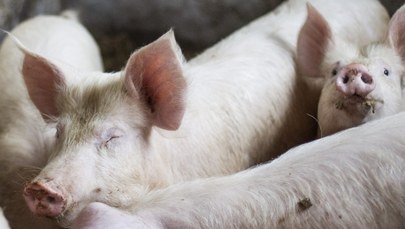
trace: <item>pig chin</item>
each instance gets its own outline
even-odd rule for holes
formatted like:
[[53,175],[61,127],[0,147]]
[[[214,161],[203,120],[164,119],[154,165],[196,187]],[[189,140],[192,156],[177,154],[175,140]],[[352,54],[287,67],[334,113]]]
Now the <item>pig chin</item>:
[[60,215],[56,217],[55,217],[57,224],[63,228],[69,228],[73,222],[75,218],[79,215],[80,212],[84,207],[86,205],[82,204],[72,204],[72,206],[67,209]]
[[369,115],[374,115],[378,109],[379,110],[382,106],[383,102],[383,100],[376,98],[375,98],[371,96],[363,97],[357,95],[354,95],[350,96],[343,96],[338,99],[334,101],[334,105],[337,110],[340,110],[345,112],[353,116],[365,117]]

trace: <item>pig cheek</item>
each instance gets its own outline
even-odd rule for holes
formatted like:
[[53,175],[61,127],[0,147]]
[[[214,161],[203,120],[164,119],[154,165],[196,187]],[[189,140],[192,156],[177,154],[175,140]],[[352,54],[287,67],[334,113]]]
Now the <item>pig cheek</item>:
[[334,129],[333,124],[331,120],[336,117],[336,113],[339,112],[333,106],[332,101],[330,101],[328,97],[324,95],[325,96],[321,96],[318,106],[318,121],[320,133],[318,134],[325,134],[330,132],[330,129]]
[[340,112],[342,110],[341,107],[337,106],[337,103],[342,99],[342,95],[337,91],[334,81],[328,81],[324,86],[321,92],[318,108],[318,118],[321,114],[321,116],[328,114],[336,114],[336,112]]
[[[74,191],[71,194],[71,201],[69,201],[66,210],[61,216],[56,218],[57,221],[60,226],[65,227],[69,227],[73,221],[84,207],[88,204],[92,202],[97,200],[99,193],[98,193],[100,189],[96,188],[95,189],[93,188],[97,185],[89,185],[76,183],[75,187],[71,189]],[[94,190],[92,191],[88,191],[92,189]],[[83,180],[87,180],[89,179],[85,179]]]
[[393,81],[389,82],[386,82],[382,81],[384,82],[379,82],[379,84],[375,91],[374,91],[372,96],[376,99],[380,101],[381,102],[376,103],[376,118],[378,118],[397,113],[404,109],[402,105],[403,101],[402,100],[402,94],[400,86],[395,84]]
[[339,102],[342,99],[340,93],[336,89],[336,85],[332,82],[328,81],[324,86],[322,90],[318,106],[318,112],[317,116],[319,125],[319,131],[318,135],[323,136],[328,135],[341,129],[341,123],[348,117],[343,107],[339,106]]
[[120,197],[127,189],[124,184],[134,183],[138,180],[133,180],[139,172],[140,164],[141,159],[137,155],[139,151],[125,141],[121,142],[117,141],[116,143],[110,145],[110,149],[105,149],[100,153],[101,157],[99,158],[97,176],[98,177],[97,182],[98,188],[93,191],[93,194],[96,195],[95,201],[105,202],[111,204],[119,204],[122,202]]

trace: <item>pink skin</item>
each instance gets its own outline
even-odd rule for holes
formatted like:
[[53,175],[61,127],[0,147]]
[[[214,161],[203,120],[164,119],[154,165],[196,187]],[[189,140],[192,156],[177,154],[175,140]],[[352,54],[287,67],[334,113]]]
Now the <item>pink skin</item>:
[[43,216],[54,217],[60,214],[64,209],[65,201],[62,196],[53,190],[48,187],[42,185],[37,183],[28,184],[25,188],[23,195],[30,210],[39,216]]
[[338,72],[335,83],[336,83],[336,89],[342,93],[346,96],[351,96],[356,95],[365,98],[368,94],[374,90],[376,85],[374,80],[372,76],[368,73],[367,69],[364,65],[360,64],[351,64],[346,66]]
[[[35,53],[26,52],[22,70],[30,98],[40,111],[47,122],[57,122],[56,144],[51,149],[53,157],[39,175],[26,185],[24,192],[24,198],[29,208],[35,215],[55,218],[60,226],[68,227],[81,209],[91,201],[107,202],[113,205],[124,206],[127,200],[126,192],[134,196],[144,192],[143,182],[147,182],[144,168],[142,163],[145,159],[141,153],[145,150],[145,143],[152,125],[166,130],[176,130],[180,126],[185,109],[183,96],[186,84],[182,71],[182,59],[171,31],[154,42],[134,53],[130,58],[122,74],[104,74],[114,78],[107,83],[102,79],[93,81],[91,85],[99,85],[95,88],[76,85],[65,77],[66,72],[61,71],[58,67]],[[72,90],[86,88],[88,93],[73,93],[65,88],[69,85]],[[76,96],[82,96],[74,103],[66,102],[66,96],[76,101]],[[119,173],[115,171],[118,166],[123,166]],[[101,93],[106,87],[109,93]],[[128,187],[123,184],[133,184],[137,183]],[[87,104],[98,104],[91,107]],[[82,115],[75,115],[78,111]]]

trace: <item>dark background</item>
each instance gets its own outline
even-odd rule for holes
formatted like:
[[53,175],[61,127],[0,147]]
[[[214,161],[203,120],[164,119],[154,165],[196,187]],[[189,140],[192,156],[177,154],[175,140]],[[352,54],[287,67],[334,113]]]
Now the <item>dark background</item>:
[[[40,14],[57,14],[66,9],[78,9],[81,20],[94,36],[100,46],[102,53],[106,70],[111,71],[120,70],[124,65],[131,52],[137,48],[152,41],[164,33],[169,29],[173,28],[177,39],[186,57],[190,58],[218,41],[245,24],[273,9],[284,0],[0,0],[0,28],[7,30],[11,29],[22,20]],[[403,4],[405,0],[381,0],[391,15]],[[5,36],[1,33],[0,40]]]

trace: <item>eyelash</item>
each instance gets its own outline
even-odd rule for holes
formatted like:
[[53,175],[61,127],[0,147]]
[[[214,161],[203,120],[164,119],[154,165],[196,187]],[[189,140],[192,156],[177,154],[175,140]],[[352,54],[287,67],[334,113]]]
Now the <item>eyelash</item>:
[[[105,132],[103,137],[100,139],[101,141],[99,144],[99,147],[104,148],[108,148],[111,146],[109,146],[114,140],[119,138],[122,137],[122,133],[120,131],[114,130],[110,130],[106,132]],[[104,140],[102,140],[103,139],[104,137]]]
[[106,142],[105,140],[105,144],[107,144],[113,140],[120,137],[117,136],[114,136],[110,137]]
[[56,129],[55,137],[58,139],[60,137],[61,127],[59,126],[57,126]]

